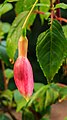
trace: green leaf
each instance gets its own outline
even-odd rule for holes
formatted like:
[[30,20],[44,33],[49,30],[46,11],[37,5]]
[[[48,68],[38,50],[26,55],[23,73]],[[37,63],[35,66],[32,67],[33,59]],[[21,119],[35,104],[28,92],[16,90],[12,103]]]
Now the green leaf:
[[30,10],[35,1],[36,0],[20,0],[16,3],[15,8],[15,10],[18,15],[20,12],[21,12]]
[[0,114],[0,120],[12,120],[4,114]]
[[44,84],[40,83],[34,83],[34,91],[38,91],[43,85],[44,87]]
[[45,0],[44,2],[44,0],[40,0],[40,5],[41,3],[40,10],[44,12],[48,12],[48,11],[50,7],[50,1],[49,0]]
[[13,70],[8,68],[8,69],[5,70],[5,72],[6,78],[11,79],[13,76]]
[[[16,14],[18,14],[25,11],[30,11],[30,8],[31,10],[33,3],[34,5],[35,0],[20,0],[16,3],[15,8]],[[28,30],[29,28],[33,23],[35,19],[36,15],[37,14],[32,13],[30,17],[29,16],[28,25],[29,23],[28,27],[29,25]],[[36,10],[38,8],[36,7],[33,9]]]
[[4,61],[7,65],[10,65],[9,58],[6,51],[6,47],[2,45],[0,45],[0,59]]
[[10,24],[5,22],[0,22],[0,39],[4,38],[4,35],[6,32],[7,34],[10,28]]
[[35,116],[30,110],[26,109],[22,111],[22,120],[36,120],[35,117]]
[[[43,24],[44,20],[44,19],[48,19],[48,18],[50,14],[47,14],[50,12],[48,12],[50,8],[50,0],[47,0],[43,1],[45,0],[40,0],[40,3],[41,5],[39,9],[40,9],[40,11],[44,12],[44,15],[43,15],[40,14],[40,17]],[[46,18],[46,16],[47,16],[47,17]]]
[[55,9],[59,8],[66,9],[67,9],[67,4],[63,3],[58,3],[60,4],[56,4]]
[[4,91],[3,91],[1,95],[1,97],[5,97],[4,98],[9,100],[12,101],[13,96],[13,92],[8,89]]
[[5,22],[6,23],[2,23],[2,29],[4,33],[8,33],[10,29],[10,24]]
[[28,14],[28,11],[27,11],[20,13],[15,19],[12,25],[7,38],[7,52],[9,57],[13,59],[14,59],[14,57],[16,50],[18,46],[18,42],[19,38],[22,34],[22,26]]
[[22,96],[18,90],[15,90],[14,93],[14,99],[17,105],[17,111],[16,109],[17,112],[21,110],[26,104],[27,102],[26,101]]
[[40,34],[37,41],[36,52],[38,61],[43,72],[49,82],[52,82],[50,81],[54,79],[53,78],[58,71],[63,62],[64,59],[67,51],[67,41],[65,37],[61,26],[59,22],[55,20],[54,20],[51,26],[47,31]]
[[67,87],[63,87],[62,89],[61,87],[59,94],[60,92],[60,98],[61,100],[65,100],[67,97]]
[[65,26],[62,26],[64,33],[64,34],[67,39],[67,25],[63,25]]
[[9,11],[13,8],[12,4],[8,3],[4,4],[1,4],[0,7],[0,16],[5,13]]

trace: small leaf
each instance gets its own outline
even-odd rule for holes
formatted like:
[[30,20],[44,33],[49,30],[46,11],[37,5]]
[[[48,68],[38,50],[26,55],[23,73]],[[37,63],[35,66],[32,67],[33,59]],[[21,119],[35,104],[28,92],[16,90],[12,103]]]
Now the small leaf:
[[64,33],[64,34],[67,39],[67,25],[63,25],[65,26],[62,26]]
[[8,89],[4,91],[3,91],[1,95],[1,97],[3,97],[11,101],[12,101],[13,96],[13,92]]
[[47,31],[40,34],[38,38],[36,49],[36,50],[38,61],[43,72],[49,82],[51,82],[51,81],[55,75],[58,71],[63,62],[64,59],[67,52],[67,41],[65,37],[61,26],[58,21],[54,20],[51,27]]
[[1,4],[0,7],[0,16],[5,13],[9,11],[13,8],[12,4],[8,3],[4,4]]
[[12,25],[7,38],[7,52],[9,57],[13,59],[14,59],[14,56],[18,46],[18,42],[19,38],[22,33],[22,26],[28,14],[28,11],[26,11],[21,13],[15,18],[15,19]]
[[63,3],[58,3],[60,4],[56,4],[55,9],[59,8],[66,9],[67,9],[67,4]]
[[44,15],[45,20],[47,20],[51,13],[49,12],[45,12],[45,17]]
[[18,90],[15,90],[14,93],[14,99],[17,105],[17,109],[16,110],[17,112],[21,110],[26,104],[27,103],[25,99],[24,99]]
[[5,72],[6,78],[11,79],[13,76],[13,70],[11,69],[6,69]]

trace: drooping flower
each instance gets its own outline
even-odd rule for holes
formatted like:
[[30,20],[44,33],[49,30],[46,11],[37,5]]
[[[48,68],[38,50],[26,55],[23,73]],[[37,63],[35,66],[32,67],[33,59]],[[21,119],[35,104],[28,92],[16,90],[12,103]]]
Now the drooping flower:
[[31,65],[27,57],[27,52],[28,42],[27,38],[21,37],[20,37],[18,45],[18,48],[19,56],[16,61],[14,65],[14,77],[15,83],[20,93],[27,99],[32,95],[34,86],[33,73]]

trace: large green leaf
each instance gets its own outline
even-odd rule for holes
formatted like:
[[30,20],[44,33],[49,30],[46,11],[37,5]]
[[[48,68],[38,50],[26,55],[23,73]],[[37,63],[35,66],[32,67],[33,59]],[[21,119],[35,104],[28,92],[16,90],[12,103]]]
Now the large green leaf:
[[63,62],[65,55],[67,51],[67,41],[65,37],[61,26],[59,22],[55,20],[54,20],[51,26],[47,31],[40,34],[37,41],[36,51],[37,55],[37,58],[39,62],[41,68],[44,74],[49,82],[53,79],[54,76],[58,71]]
[[18,45],[18,41],[20,36],[22,33],[22,26],[28,14],[28,11],[24,12],[23,12],[18,15],[15,19],[12,25],[7,38],[7,52],[9,57],[13,59],[14,59],[14,56]]
[[0,7],[0,16],[5,13],[12,9],[12,7],[13,9],[12,4],[8,3],[4,4],[1,4]]

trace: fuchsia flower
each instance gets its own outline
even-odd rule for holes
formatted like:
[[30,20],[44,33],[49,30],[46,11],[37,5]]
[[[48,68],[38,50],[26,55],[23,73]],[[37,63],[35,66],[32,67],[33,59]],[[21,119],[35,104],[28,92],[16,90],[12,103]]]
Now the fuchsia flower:
[[33,73],[31,65],[27,57],[27,52],[28,40],[26,38],[22,37],[20,37],[18,47],[19,52],[19,56],[16,61],[14,65],[14,79],[17,87],[20,93],[27,99],[32,95],[34,86]]

